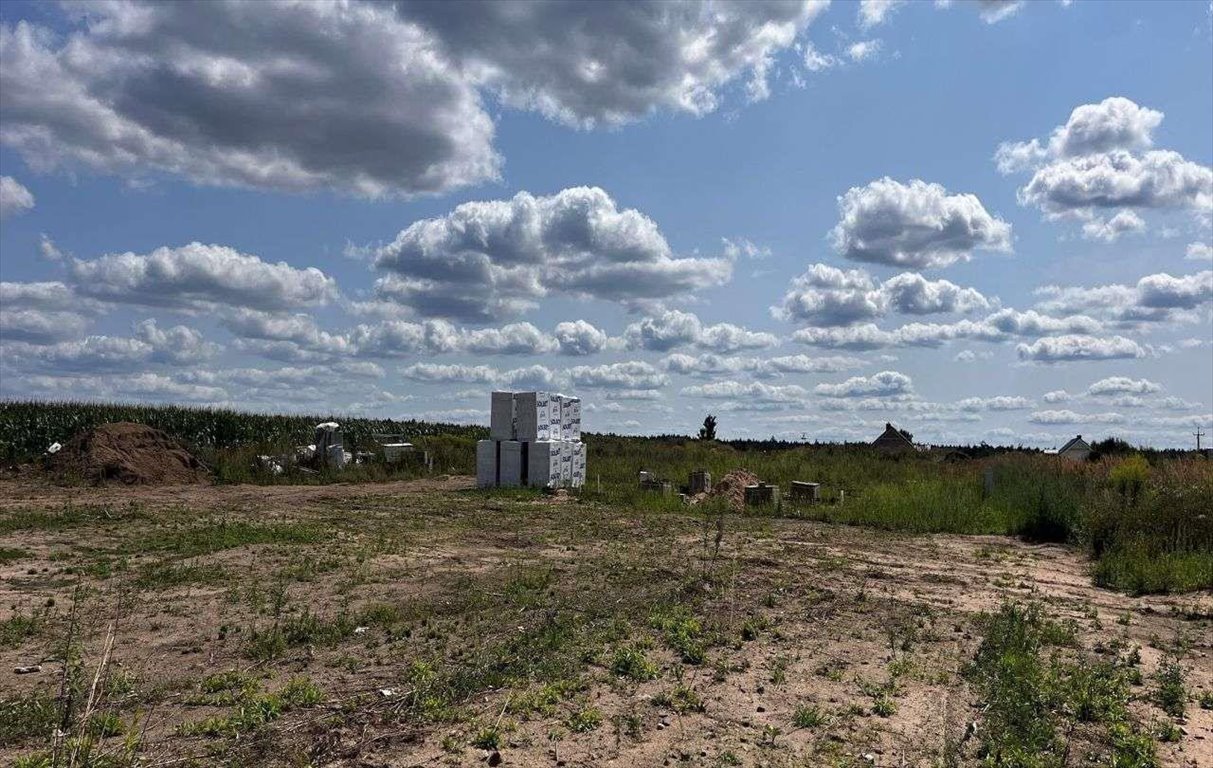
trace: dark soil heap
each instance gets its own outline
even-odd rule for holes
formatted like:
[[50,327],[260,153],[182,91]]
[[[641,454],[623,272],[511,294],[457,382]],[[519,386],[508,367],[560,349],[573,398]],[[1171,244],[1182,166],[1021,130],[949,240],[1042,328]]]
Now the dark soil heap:
[[162,485],[196,483],[206,479],[207,471],[199,461],[164,432],[139,423],[120,422],[101,425],[75,435],[48,461],[51,471],[62,476],[78,477],[99,483],[116,479],[127,484],[149,484]]

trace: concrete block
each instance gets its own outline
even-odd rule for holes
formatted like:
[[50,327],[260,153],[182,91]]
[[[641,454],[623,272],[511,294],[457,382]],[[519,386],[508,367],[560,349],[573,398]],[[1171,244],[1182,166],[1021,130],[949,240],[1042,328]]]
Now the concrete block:
[[816,503],[820,501],[820,484],[818,483],[799,481],[792,481],[790,489],[790,499],[794,501],[807,501],[812,503]]
[[671,495],[674,491],[673,484],[669,481],[654,478],[651,478],[640,481],[640,488],[643,490],[658,493],[662,495]]
[[476,443],[477,486],[481,488],[495,487],[497,483],[497,442],[492,440],[481,440]]
[[749,485],[744,488],[744,497],[746,506],[768,506],[777,504],[779,501],[779,486],[769,485],[761,482],[755,485]]
[[505,391],[493,391],[491,395],[490,438],[498,441],[515,439],[515,416],[514,393]]
[[522,485],[523,471],[523,444],[517,441],[500,441],[499,446],[498,483],[499,487],[518,487]]
[[710,491],[712,486],[711,473],[705,470],[698,470],[690,473],[689,477],[688,488],[690,494],[693,495]]

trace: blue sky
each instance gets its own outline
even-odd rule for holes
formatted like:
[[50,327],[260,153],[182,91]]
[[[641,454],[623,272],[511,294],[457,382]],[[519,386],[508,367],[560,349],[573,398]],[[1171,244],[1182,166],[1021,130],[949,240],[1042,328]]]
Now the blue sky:
[[0,396],[218,403],[251,409],[417,416],[486,423],[489,389],[546,387],[583,396],[588,430],[692,433],[706,412],[719,413],[722,435],[864,440],[892,420],[924,441],[1059,444],[1075,433],[1187,446],[1196,427],[1213,428],[1213,12],[1208,2],[1066,3],[426,4],[152,4],[0,5]]

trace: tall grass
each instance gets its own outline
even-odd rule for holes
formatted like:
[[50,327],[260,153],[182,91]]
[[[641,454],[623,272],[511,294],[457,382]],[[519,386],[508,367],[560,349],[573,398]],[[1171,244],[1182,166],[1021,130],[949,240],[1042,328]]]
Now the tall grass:
[[1095,570],[1096,583],[1135,593],[1190,591],[1196,589],[1213,589],[1213,475],[1206,461],[1165,462],[1149,469],[1135,489],[1133,483],[1125,483],[1114,466],[1102,487],[1088,498],[1086,513],[1087,537],[1093,554],[1098,560]]
[[[1093,557],[1096,583],[1129,592],[1178,592],[1213,588],[1213,466],[1207,460],[1154,454],[1150,464],[1140,455],[1079,463],[1037,453],[1007,452],[977,460],[950,464],[931,454],[883,456],[859,445],[808,445],[742,450],[725,443],[623,438],[602,435],[589,441],[588,496],[638,509],[678,509],[678,496],[662,496],[640,489],[635,475],[642,468],[682,485],[692,470],[707,469],[717,481],[730,469],[746,468],[767,482],[785,486],[794,479],[822,483],[824,504],[810,505],[785,501],[778,510],[750,510],[751,514],[775,514],[899,531],[1018,536],[1031,541],[1064,543],[1085,549]],[[993,475],[987,490],[986,473]]]

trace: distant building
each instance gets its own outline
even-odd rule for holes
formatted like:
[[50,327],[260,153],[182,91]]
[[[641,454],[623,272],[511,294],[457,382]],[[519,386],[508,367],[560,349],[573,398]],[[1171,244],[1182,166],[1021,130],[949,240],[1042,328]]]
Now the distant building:
[[890,423],[886,423],[885,431],[870,445],[875,448],[886,453],[906,453],[917,452],[918,448],[909,438]]
[[1087,459],[1092,450],[1090,445],[1084,441],[1081,435],[1078,435],[1066,443],[1060,449],[1052,450],[1046,450],[1045,454],[1057,455],[1075,461],[1083,461]]

